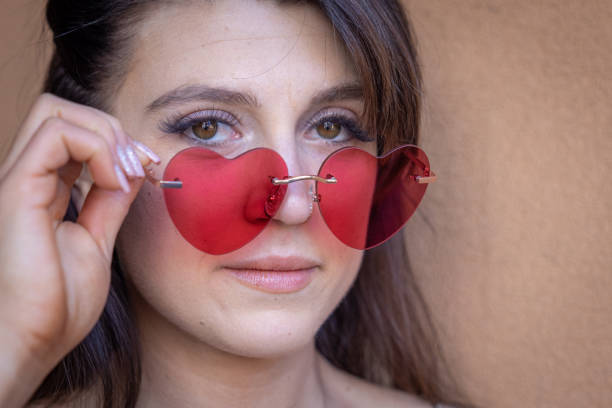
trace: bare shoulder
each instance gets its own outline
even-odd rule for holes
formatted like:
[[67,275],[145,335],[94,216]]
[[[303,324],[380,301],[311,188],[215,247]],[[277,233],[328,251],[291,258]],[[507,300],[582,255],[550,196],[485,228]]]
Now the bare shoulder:
[[363,407],[368,408],[374,407],[381,408],[393,407],[410,408],[432,408],[432,405],[416,396],[408,393],[371,383],[335,367],[322,356],[319,356],[319,364],[322,378],[325,387],[334,407],[343,408]]

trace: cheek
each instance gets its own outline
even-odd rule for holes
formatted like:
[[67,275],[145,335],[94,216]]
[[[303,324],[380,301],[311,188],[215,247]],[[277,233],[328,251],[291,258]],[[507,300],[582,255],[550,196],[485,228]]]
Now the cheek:
[[[185,333],[205,343],[228,352],[248,356],[270,356],[295,350],[313,339],[316,332],[345,295],[356,277],[364,252],[346,246],[337,240],[324,223],[316,206],[312,218],[293,235],[287,235],[287,226],[272,223],[253,241],[235,252],[221,256],[208,255],[192,247],[176,230],[167,213],[162,194],[146,182],[134,202],[117,238],[117,248],[122,267],[147,308],[137,312],[145,319],[161,317]],[[296,240],[302,240],[304,253],[315,255],[324,263],[310,285],[299,292],[286,296],[273,295],[246,288],[237,283],[216,268],[231,259],[235,260],[255,253],[278,252],[281,248],[291,250],[298,244]]]
[[322,290],[324,294],[323,297],[325,299],[321,312],[321,316],[325,316],[325,320],[330,315],[338,304],[347,293],[357,277],[363,258],[363,251],[356,250],[345,245],[335,240],[336,243],[335,250],[326,267],[324,273],[329,274],[330,280]]
[[211,268],[209,256],[196,250],[179,235],[167,213],[162,193],[157,189],[146,182],[134,201],[117,237],[117,250],[123,270],[143,298],[161,312],[167,309],[174,309],[179,306],[175,299],[181,299],[188,304],[195,278],[202,279],[208,276],[206,270]]

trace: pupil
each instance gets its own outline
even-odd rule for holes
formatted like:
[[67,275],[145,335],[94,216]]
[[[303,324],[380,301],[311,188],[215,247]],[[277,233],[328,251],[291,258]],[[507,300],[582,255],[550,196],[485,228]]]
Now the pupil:
[[200,123],[202,124],[197,124],[192,127],[193,132],[198,138],[205,139],[209,139],[215,136],[217,129],[217,120],[206,120]]
[[331,121],[326,121],[324,122],[318,126],[318,133],[323,137],[329,139],[336,137],[340,132],[341,128],[339,125]]

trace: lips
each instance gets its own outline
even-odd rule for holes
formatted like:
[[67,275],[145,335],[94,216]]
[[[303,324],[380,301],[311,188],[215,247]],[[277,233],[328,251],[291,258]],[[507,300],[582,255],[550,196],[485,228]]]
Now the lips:
[[222,266],[227,269],[242,270],[265,271],[294,271],[311,269],[320,265],[317,261],[299,256],[268,256],[258,258],[243,260]]
[[225,270],[239,282],[243,285],[256,290],[271,293],[288,293],[297,292],[309,285],[313,278],[313,274],[319,265],[317,261],[299,256],[283,256],[271,255],[269,256],[248,259],[239,261],[223,266],[221,270]]

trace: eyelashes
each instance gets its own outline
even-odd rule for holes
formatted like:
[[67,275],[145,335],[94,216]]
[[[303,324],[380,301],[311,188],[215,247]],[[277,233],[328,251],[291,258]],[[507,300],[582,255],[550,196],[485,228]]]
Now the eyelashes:
[[373,141],[375,140],[367,135],[369,134],[359,125],[357,121],[340,113],[334,112],[323,111],[308,121],[306,125],[307,129],[316,128],[326,122],[333,122],[338,124],[342,127],[347,129],[351,133],[352,137],[364,142]]
[[[235,128],[243,122],[240,118],[225,111],[212,108],[214,109],[196,112],[187,116],[183,117],[179,114],[171,116],[160,122],[159,129],[163,132],[169,134],[181,134],[197,143],[203,143],[209,145],[219,145],[225,142],[211,142],[186,134],[186,131],[194,126],[210,120]],[[365,142],[370,142],[376,140],[369,136],[367,131],[353,118],[344,114],[325,109],[307,121],[305,125],[306,131],[310,131],[327,122],[331,122],[340,126],[350,133],[349,139],[356,139]],[[326,140],[325,143],[341,144],[349,142],[348,140],[338,141],[330,140]]]
[[185,117],[181,117],[180,115],[172,116],[162,121],[159,127],[161,131],[171,134],[178,133],[182,133],[191,127],[207,120],[215,120],[226,123],[231,126],[235,126],[239,125],[241,121],[239,119],[225,111],[213,109],[209,111],[197,112]]

